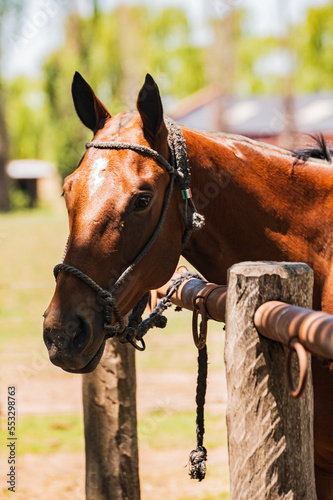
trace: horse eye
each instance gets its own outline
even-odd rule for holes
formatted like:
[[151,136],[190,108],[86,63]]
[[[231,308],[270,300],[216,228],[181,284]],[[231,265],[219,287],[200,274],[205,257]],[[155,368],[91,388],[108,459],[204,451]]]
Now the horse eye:
[[153,197],[147,194],[146,195],[142,195],[137,198],[134,205],[134,210],[138,211],[146,209],[150,203],[152,198]]

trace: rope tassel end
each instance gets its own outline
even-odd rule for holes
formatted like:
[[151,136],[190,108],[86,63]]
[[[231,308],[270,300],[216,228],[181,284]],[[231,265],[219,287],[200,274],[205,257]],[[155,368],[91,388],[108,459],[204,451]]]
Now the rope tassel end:
[[199,445],[196,449],[191,451],[189,455],[189,474],[191,479],[196,479],[200,482],[205,478],[206,470],[207,451],[205,447]]

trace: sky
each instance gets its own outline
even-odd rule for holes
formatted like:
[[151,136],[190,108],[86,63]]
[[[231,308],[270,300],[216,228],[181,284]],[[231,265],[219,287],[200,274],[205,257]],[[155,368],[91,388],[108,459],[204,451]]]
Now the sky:
[[[4,27],[2,35],[4,43],[2,70],[6,76],[10,78],[23,74],[29,76],[37,76],[40,71],[45,57],[63,43],[63,22],[69,8],[74,4],[73,0],[31,0],[27,5],[20,19],[9,20]],[[248,9],[247,29],[260,36],[281,33],[287,24],[301,21],[305,16],[308,7],[328,4],[329,0],[184,0],[134,0],[100,0],[102,6],[107,9],[111,9],[120,3],[124,4],[143,3],[156,7],[171,5],[182,7],[186,10],[192,23],[195,43],[199,45],[207,43],[211,34],[208,27],[208,20],[217,16],[223,16],[230,6]],[[91,2],[87,0],[76,0],[76,4],[82,15],[88,15]]]

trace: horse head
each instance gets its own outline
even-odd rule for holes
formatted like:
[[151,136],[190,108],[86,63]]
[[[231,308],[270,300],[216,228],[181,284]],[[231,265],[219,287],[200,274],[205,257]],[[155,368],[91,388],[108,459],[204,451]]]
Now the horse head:
[[[162,285],[169,280],[173,273],[181,253],[184,222],[181,210],[182,198],[180,189],[170,190],[170,174],[165,167],[171,158],[168,143],[168,131],[163,115],[163,110],[158,88],[152,77],[148,75],[138,95],[136,111],[120,113],[114,117],[110,114],[81,75],[76,73],[73,80],[72,93],[76,111],[83,124],[93,131],[94,137],[77,168],[64,182],[63,191],[69,218],[69,237],[62,267],[58,267],[55,293],[49,306],[44,315],[44,339],[51,361],[67,371],[81,373],[92,371],[97,365],[103,353],[105,342],[103,306],[98,293],[85,281],[67,270],[76,269],[105,291],[113,290],[113,296],[121,315],[126,315],[146,292]],[[146,254],[136,259],[147,245],[160,221],[169,194],[168,207],[159,231]],[[137,259],[136,265],[118,282],[118,278]],[[134,149],[127,148],[126,144],[135,145]],[[102,147],[115,143],[117,147]],[[113,314],[112,323],[117,323]]]

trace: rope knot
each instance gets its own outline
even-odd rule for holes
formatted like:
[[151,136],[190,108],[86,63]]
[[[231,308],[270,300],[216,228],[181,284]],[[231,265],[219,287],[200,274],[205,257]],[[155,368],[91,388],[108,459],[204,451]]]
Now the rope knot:
[[195,211],[188,218],[186,223],[187,229],[191,230],[192,231],[196,231],[202,229],[205,223],[205,219],[204,216]]
[[102,301],[111,306],[114,306],[115,304],[115,300],[113,296],[106,290],[101,290],[98,294],[98,298]]
[[161,329],[165,328],[167,324],[167,318],[165,316],[159,315],[155,317],[156,318],[154,326]]
[[205,478],[206,470],[207,451],[205,447],[199,445],[196,449],[191,451],[189,455],[189,474],[191,479],[198,479],[196,480],[201,481]]
[[106,323],[105,322],[103,326],[105,333],[105,340],[111,338],[113,338],[118,335],[116,334],[118,333],[116,328]]

